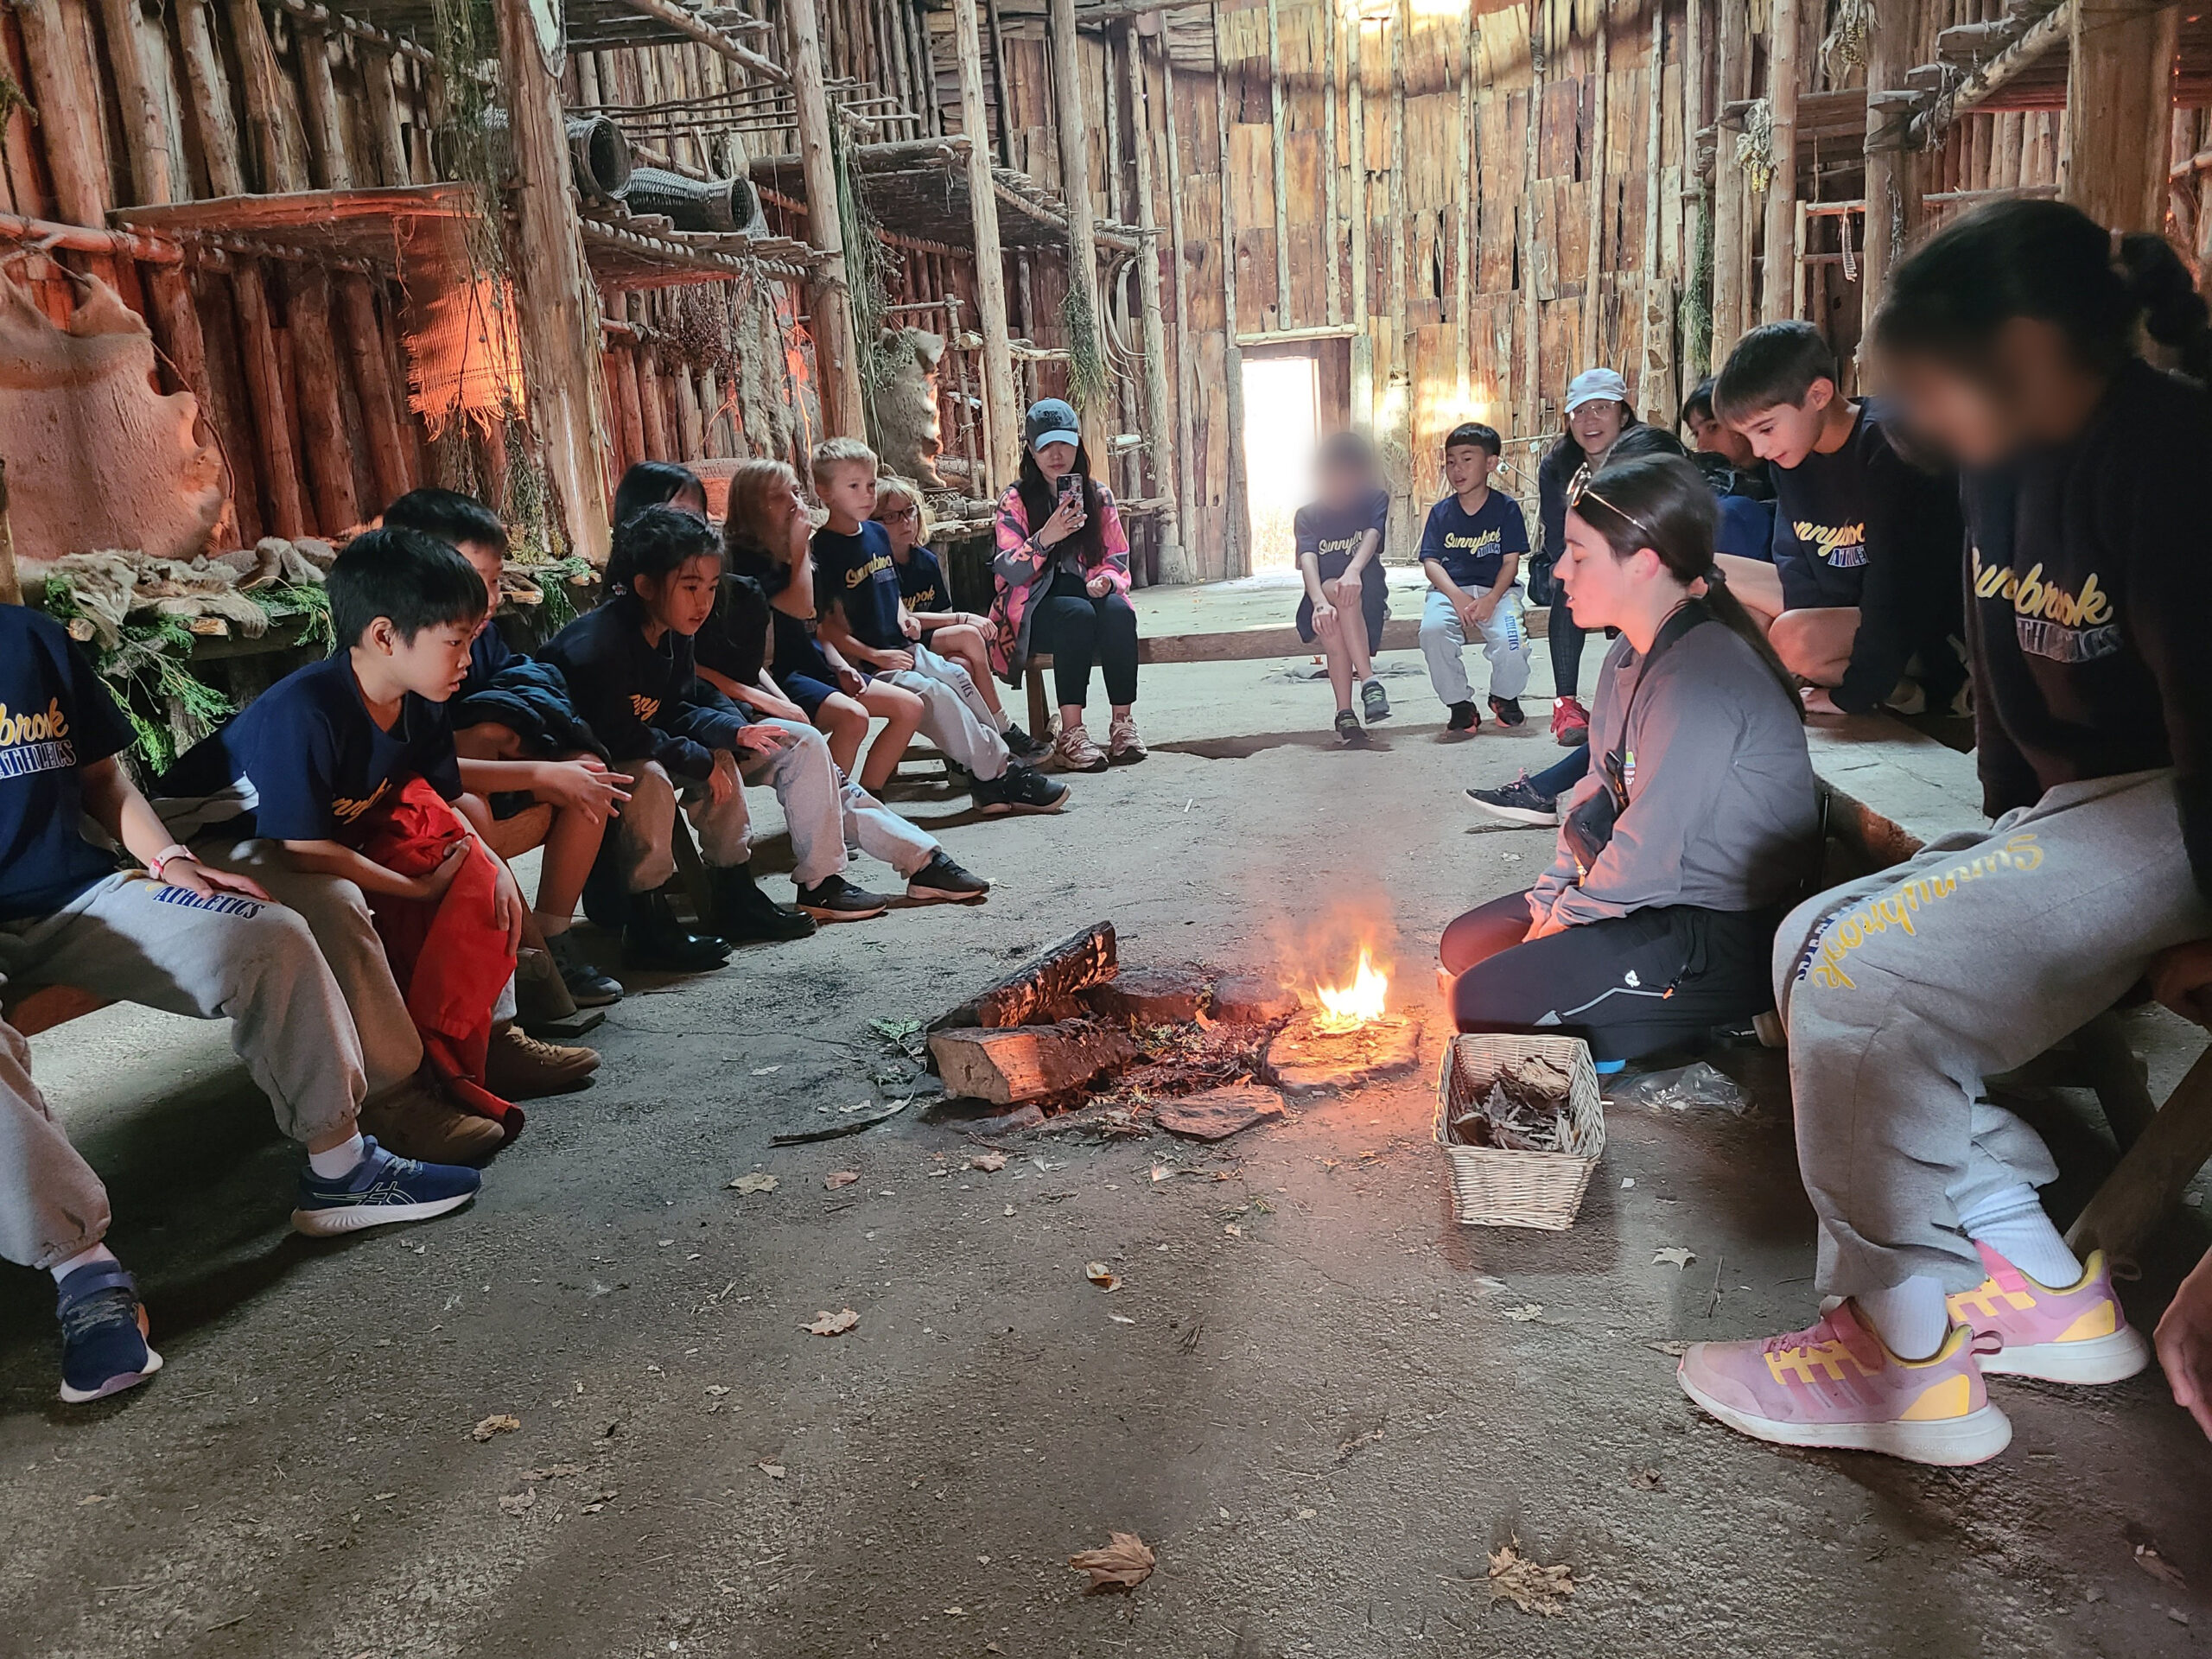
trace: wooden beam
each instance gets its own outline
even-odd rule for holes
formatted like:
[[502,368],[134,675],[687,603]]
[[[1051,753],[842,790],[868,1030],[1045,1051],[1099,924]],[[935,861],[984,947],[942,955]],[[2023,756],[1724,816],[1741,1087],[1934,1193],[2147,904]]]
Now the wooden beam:
[[2164,225],[2172,71],[2178,43],[2179,6],[2144,4],[2132,0],[2074,0],[2067,109],[2067,154],[2062,163],[2061,195],[2107,228],[2125,232],[2160,230]]
[[1221,248],[1220,260],[1224,305],[1224,358],[1227,425],[1225,442],[1227,483],[1224,575],[1231,580],[1249,574],[1249,518],[1243,448],[1244,422],[1241,353],[1237,345],[1237,251],[1230,161],[1229,100],[1230,96],[1224,18],[1217,9],[1213,19],[1217,72],[1216,84]]
[[1775,166],[1767,190],[1762,315],[1764,321],[1777,321],[1797,313],[1796,127],[1802,71],[1800,52],[1801,27],[1798,0],[1770,0],[1771,23],[1770,43],[1770,92]]
[[[1724,115],[1716,129],[1713,293],[1713,362],[1717,368],[1745,327],[1747,319],[1744,290],[1748,237],[1745,183],[1732,151],[1740,128]],[[1720,0],[1718,102],[1723,110],[1745,94],[1749,72],[1749,22],[1745,0]]]
[[1272,190],[1276,278],[1276,326],[1293,327],[1291,306],[1286,131],[1280,29],[1280,0],[1265,0],[1269,89],[1272,171]]
[[164,203],[172,199],[168,122],[160,87],[148,63],[137,23],[140,14],[137,0],[99,0],[107,59],[115,79],[124,145],[137,202]]
[[[2064,0],[2037,21],[2010,47],[1968,74],[1953,92],[1943,109],[1948,125],[1981,105],[2023,73],[2040,64],[2052,51],[2067,52],[2076,22],[2075,0]],[[1936,136],[1928,112],[1914,116],[1915,136],[1924,143]],[[1904,85],[1905,64],[1901,52],[1891,83],[1894,87]]]
[[210,193],[217,198],[236,197],[245,193],[238,136],[221,60],[211,34],[212,23],[206,0],[176,0],[178,28],[183,52],[187,91],[209,178]]
[[[1049,0],[1048,30],[1062,194],[1067,207],[1069,241],[1067,279],[1071,299],[1080,294],[1091,338],[1084,343],[1091,362],[1106,363],[1103,330],[1104,302],[1097,283],[1097,232],[1092,191],[1089,125],[1084,108],[1082,48],[1076,24],[1073,0]],[[1076,388],[1071,378],[1071,401],[1076,404],[1086,448],[1101,472],[1105,467],[1107,432],[1103,389]]]
[[[1179,522],[1195,535],[1197,527],[1195,408],[1198,394],[1189,318],[1190,296],[1185,247],[1184,188],[1177,118],[1179,106],[1172,59],[1164,48],[1161,53],[1162,86],[1161,113],[1166,144],[1170,264],[1174,308],[1176,455],[1175,482],[1179,496]],[[1183,580],[1196,580],[1203,572],[1194,550],[1185,542]],[[1163,580],[1167,580],[1165,555],[1163,550]]]
[[0,603],[22,605],[22,594],[18,574],[9,515],[5,460],[0,457]]
[[1118,973],[1117,938],[1113,923],[1103,919],[1058,940],[931,1022],[931,1031],[968,1027],[998,1028],[1051,1022],[1077,1012],[1077,993],[1110,980]]
[[791,55],[791,80],[808,208],[808,237],[822,256],[808,289],[824,433],[863,438],[867,425],[864,388],[849,301],[849,277],[842,238],[842,220],[816,0],[792,0],[784,8]]
[[1910,115],[1880,99],[1901,80],[1916,30],[1919,0],[1888,0],[1873,12],[1866,45],[1865,215],[1860,278],[1860,391],[1870,391],[1871,353],[1863,350],[1895,263],[1904,221],[1903,183]]
[[1338,28],[1340,9],[1349,46],[1346,62],[1351,199],[1351,321],[1357,325],[1350,349],[1351,423],[1355,429],[1371,435],[1374,413],[1372,342],[1370,332],[1370,232],[1363,67],[1365,19],[1358,9],[1328,6],[1331,29]]
[[[1647,420],[1671,430],[1677,401],[1672,382],[1673,342],[1669,279],[1659,268],[1664,116],[1665,7],[1653,4],[1647,56],[1645,185],[1642,253],[1643,276],[1637,399]],[[1685,75],[1696,73],[1693,66],[1684,64]]]
[[608,552],[607,504],[601,459],[607,448],[607,423],[596,361],[598,300],[586,260],[556,79],[546,72],[527,0],[496,0],[502,67],[510,97],[511,137],[517,187],[514,191],[516,270],[529,276],[513,285],[534,434],[538,440],[553,511],[570,551],[603,565]]
[[2080,1251],[2100,1248],[2117,1262],[2135,1263],[2158,1228],[2178,1206],[2183,1192],[2212,1155],[2212,1050],[2201,1056],[2161,1108],[2155,1113],[2067,1233],[2068,1243]]
[[982,74],[983,67],[976,0],[952,0],[955,41],[975,253],[976,295],[982,346],[985,460],[990,470],[986,488],[969,492],[984,495],[1010,486],[1019,468],[1020,419],[1013,373],[1004,272]]
[[928,1039],[932,1059],[950,1096],[1007,1104],[1049,1097],[1075,1090],[1104,1071],[1135,1059],[1138,1051],[1127,1031],[1080,1018],[1046,1026],[1025,1026],[1002,1029],[953,1029],[932,1033]]
[[717,28],[705,22],[687,7],[674,3],[674,0],[624,0],[634,11],[690,38],[761,79],[778,84],[793,83],[793,74],[773,60],[746,48]]
[[1322,8],[1321,31],[1323,82],[1322,170],[1323,200],[1322,251],[1325,261],[1325,321],[1334,325],[1344,321],[1341,267],[1344,245],[1339,203],[1338,102],[1341,93],[1338,79],[1338,7],[1328,3]]
[[[1610,101],[1607,70],[1609,55],[1610,9],[1603,4],[1596,8],[1591,76],[1592,111],[1588,180],[1590,196],[1586,232],[1587,247],[1580,334],[1580,353],[1576,371],[1597,365],[1606,359],[1602,354],[1604,245],[1607,220],[1606,207],[1608,147],[1607,127]],[[1777,6],[1789,3],[1791,0],[1773,0]]]
[[42,147],[52,178],[57,213],[61,219],[83,226],[104,226],[108,206],[104,168],[91,124],[98,109],[82,81],[81,60],[60,0],[21,0],[16,10],[33,102],[39,111]]
[[1140,38],[1131,26],[1122,30],[1134,155],[1137,223],[1146,237],[1138,257],[1141,343],[1143,354],[1143,426],[1154,492],[1166,499],[1158,524],[1160,579],[1164,582],[1188,582],[1190,572],[1180,531],[1179,469],[1173,443],[1163,321],[1160,242],[1156,235],[1151,118]]

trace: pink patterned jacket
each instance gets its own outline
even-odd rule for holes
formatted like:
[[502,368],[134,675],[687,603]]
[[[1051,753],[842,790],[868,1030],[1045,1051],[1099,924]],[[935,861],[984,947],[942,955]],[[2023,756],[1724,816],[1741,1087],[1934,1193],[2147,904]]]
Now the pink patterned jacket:
[[[998,506],[995,521],[995,593],[989,613],[994,628],[987,645],[993,671],[1010,684],[1017,683],[1028,658],[1034,601],[1050,590],[1058,550],[1039,545],[1033,536],[1018,487],[1009,486]],[[1131,587],[1128,540],[1109,486],[1094,481],[1100,505],[1100,547],[1096,556],[1086,556],[1083,573],[1086,581],[1103,573],[1123,596]]]

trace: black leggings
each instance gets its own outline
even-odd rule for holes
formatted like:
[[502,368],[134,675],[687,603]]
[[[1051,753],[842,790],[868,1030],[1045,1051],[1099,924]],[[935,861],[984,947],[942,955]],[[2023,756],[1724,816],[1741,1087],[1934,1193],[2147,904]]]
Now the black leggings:
[[1563,593],[1550,605],[1548,620],[1548,651],[1554,675],[1555,696],[1564,698],[1578,696],[1579,672],[1586,631],[1575,625]]
[[1086,593],[1082,578],[1065,570],[1057,573],[1048,594],[1038,601],[1030,637],[1030,650],[1053,657],[1058,704],[1078,709],[1086,705],[1093,663],[1102,670],[1109,703],[1119,707],[1133,703],[1136,695],[1138,658],[1137,618],[1128,599],[1116,591],[1096,599]]
[[1599,1060],[1633,1059],[1676,1045],[1697,1043],[1717,1027],[1744,1023],[1774,1007],[1769,962],[1779,912],[1729,912],[1685,906],[1655,908],[1572,927],[1531,943],[1525,939],[1530,923],[1526,894],[1514,893],[1463,914],[1447,926],[1439,947],[1440,963],[1455,978],[1450,998],[1461,1032],[1554,1032],[1585,1039]]

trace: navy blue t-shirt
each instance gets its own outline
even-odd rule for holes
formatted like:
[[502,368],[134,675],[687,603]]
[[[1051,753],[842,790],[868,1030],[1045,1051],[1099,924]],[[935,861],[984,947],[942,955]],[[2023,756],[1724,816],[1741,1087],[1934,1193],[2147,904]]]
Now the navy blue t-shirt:
[[1488,588],[1496,582],[1506,554],[1526,556],[1530,549],[1526,527],[1518,503],[1492,489],[1478,510],[1471,515],[1463,509],[1456,494],[1446,497],[1429,511],[1418,556],[1440,563],[1448,577],[1461,588],[1471,591]]
[[[1293,523],[1296,556],[1315,555],[1322,580],[1334,580],[1344,573],[1368,530],[1376,531],[1379,537],[1387,534],[1389,499],[1386,492],[1376,488],[1347,508],[1333,508],[1318,501],[1298,509]],[[1386,581],[1379,543],[1376,557],[1362,570],[1363,584],[1381,576]]]
[[520,654],[514,652],[505,640],[495,620],[488,618],[470,644],[469,671],[456,698],[465,698],[483,690],[501,670],[519,658]]
[[853,635],[863,645],[874,650],[904,650],[908,644],[899,626],[900,584],[887,530],[880,522],[866,521],[854,535],[837,532],[825,526],[815,532],[812,540],[818,594],[825,609],[832,604],[842,610]]
[[88,842],[80,833],[81,769],[127,749],[136,741],[133,729],[90,663],[52,619],[21,605],[0,605],[0,921],[14,921],[57,912],[118,868],[115,855]]
[[462,791],[446,705],[409,693],[390,732],[380,728],[370,715],[353,670],[349,651],[286,676],[176,762],[158,781],[164,798],[192,799],[238,789],[244,810],[236,816],[198,815],[202,826],[222,823],[227,833],[288,841],[346,840],[353,827],[372,805],[414,777],[423,777],[448,802]]
[[918,613],[942,612],[951,608],[949,588],[936,554],[926,546],[918,545],[910,550],[906,563],[897,567],[899,590],[910,610]]

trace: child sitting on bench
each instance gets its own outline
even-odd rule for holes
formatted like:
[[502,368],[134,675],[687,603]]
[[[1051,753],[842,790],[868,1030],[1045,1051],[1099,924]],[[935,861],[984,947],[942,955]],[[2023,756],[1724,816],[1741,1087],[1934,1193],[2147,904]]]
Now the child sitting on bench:
[[[572,931],[572,920],[609,818],[620,812],[630,781],[591,753],[564,747],[525,760],[524,736],[507,723],[478,721],[455,728],[454,743],[466,792],[461,804],[481,830],[537,802],[552,808],[542,849],[537,899],[524,939],[546,950],[571,998],[582,1007],[604,1007],[620,1000],[622,986],[598,969]],[[568,702],[541,676],[532,683],[510,671],[530,659],[510,648],[496,621],[509,535],[500,518],[480,502],[457,492],[425,487],[402,496],[385,510],[383,524],[422,531],[459,550],[486,584],[490,607],[471,645],[469,673],[454,699],[457,714],[509,676],[504,689],[556,702],[540,717],[556,721]]]
[[[292,1225],[322,1236],[442,1215],[463,1205],[481,1184],[475,1171],[401,1159],[360,1133],[358,1118],[365,1088],[360,1045],[344,1000],[305,923],[251,879],[211,868],[175,841],[121,766],[136,735],[105,685],[58,623],[20,605],[0,605],[0,979],[17,990],[51,983],[189,1016],[233,1020],[232,1045],[272,1103],[282,1131],[307,1148]],[[72,1146],[30,1077],[29,1046],[14,1028],[0,1021],[0,1259],[53,1274],[63,1334],[61,1399],[79,1404],[131,1387],[162,1368],[133,1281],[104,1243],[111,1212],[104,1185]],[[129,868],[79,834],[86,818],[151,873]]]
[[1986,1094],[1985,1079],[2020,1066],[2122,997],[2169,949],[2212,937],[2212,680],[2202,663],[2212,616],[2202,555],[2202,481],[2212,475],[2212,397],[2135,355],[2139,321],[2202,378],[2212,363],[2205,306],[2162,238],[2126,237],[2120,270],[2107,229],[2068,204],[2013,199],[1949,225],[1897,269],[1872,341],[1912,423],[1964,467],[1968,636],[1984,809],[1994,825],[1939,837],[1910,861],[1815,897],[1789,915],[1775,942],[1774,981],[1786,1020],[1800,1167],[1820,1225],[1815,1294],[1840,1300],[1807,1330],[1763,1341],[1694,1344],[1680,1363],[1681,1386],[1701,1408],[1734,1429],[1779,1445],[1856,1447],[1939,1465],[1980,1463],[2004,1449],[2012,1427],[1983,1380],[2001,1373],[2082,1385],[2118,1382],[2147,1363],[2098,1254],[2077,1260],[2036,1197],[2058,1171],[2036,1132]]
[[1016,760],[1033,761],[1047,752],[1050,747],[1026,732],[1004,711],[988,664],[987,637],[990,626],[988,617],[951,609],[950,587],[938,555],[927,545],[930,526],[925,499],[913,483],[893,474],[879,476],[873,520],[884,527],[897,569],[902,601],[933,652],[964,670],[965,681],[951,682],[972,710],[1001,737]]
[[1516,581],[1521,560],[1530,550],[1524,518],[1516,502],[1489,489],[1489,479],[1503,451],[1500,435],[1487,425],[1468,422],[1453,429],[1445,441],[1443,467],[1452,493],[1436,504],[1428,515],[1420,549],[1421,563],[1432,588],[1425,604],[1421,638],[1433,689],[1449,710],[1448,730],[1472,732],[1482,723],[1462,658],[1469,640],[1480,637],[1491,671],[1488,704],[1503,727],[1518,728],[1526,719],[1517,700],[1530,677],[1530,652]]
[[[569,1089],[597,1061],[593,1051],[536,1043],[504,1021],[512,1016],[512,983],[493,982],[466,1020],[470,1056],[431,1049],[445,1089],[476,1108],[459,1111],[437,1091],[404,1087],[425,1060],[423,1033],[397,981],[374,912],[383,901],[437,905],[474,858],[488,861],[482,914],[471,921],[503,936],[512,957],[525,912],[512,875],[461,817],[440,863],[423,874],[406,874],[363,851],[370,836],[391,826],[396,807],[417,781],[448,804],[463,792],[446,705],[467,673],[468,649],[488,603],[483,582],[453,548],[414,531],[388,528],[356,536],[332,567],[326,585],[340,649],[330,658],[288,675],[178,760],[160,779],[162,815],[207,864],[247,875],[306,918],[351,1007],[367,1063],[371,1092],[362,1120],[378,1138],[410,1155],[458,1163],[488,1154],[519,1125],[510,1100]],[[490,1041],[478,1073],[473,1051],[479,1014]]]
[[[875,506],[877,459],[859,440],[839,437],[817,445],[811,460],[815,490],[828,509],[829,519],[810,538],[816,574],[827,593],[821,612],[820,632],[842,656],[919,700],[918,729],[957,767],[983,815],[1057,812],[1065,805],[1069,790],[1014,758],[993,724],[971,704],[980,700],[966,671],[923,645],[920,627],[906,612],[887,532],[868,517]],[[888,728],[877,741],[863,777],[887,777],[898,764],[899,753],[879,759],[895,734]]]
[[1377,482],[1374,447],[1363,435],[1349,430],[1335,433],[1321,446],[1316,459],[1317,499],[1297,511],[1294,523],[1296,562],[1305,587],[1294,620],[1302,641],[1320,641],[1336,703],[1334,728],[1341,740],[1354,741],[1361,732],[1360,716],[1352,710],[1352,690],[1357,683],[1365,717],[1370,723],[1389,717],[1386,690],[1373,673],[1372,657],[1379,651],[1388,612],[1387,576],[1381,559],[1389,508],[1389,494]]
[[[625,947],[658,963],[693,970],[719,965],[730,942],[797,938],[813,930],[804,921],[852,921],[883,914],[891,900],[847,881],[847,834],[905,877],[908,898],[923,902],[981,899],[988,886],[948,858],[936,842],[842,777],[820,733],[784,720],[750,720],[735,703],[697,677],[693,639],[713,612],[722,569],[718,538],[702,518],[673,505],[646,507],[617,527],[607,575],[611,598],[556,636],[541,654],[561,667],[583,714],[633,781],[632,800],[613,827],[632,904]],[[784,810],[797,861],[794,877],[802,918],[794,918],[759,890],[750,868],[751,830],[741,785],[749,780],[773,786]],[[675,919],[669,885],[674,875],[673,819],[680,798],[691,820],[712,884],[707,935],[690,934]]]

